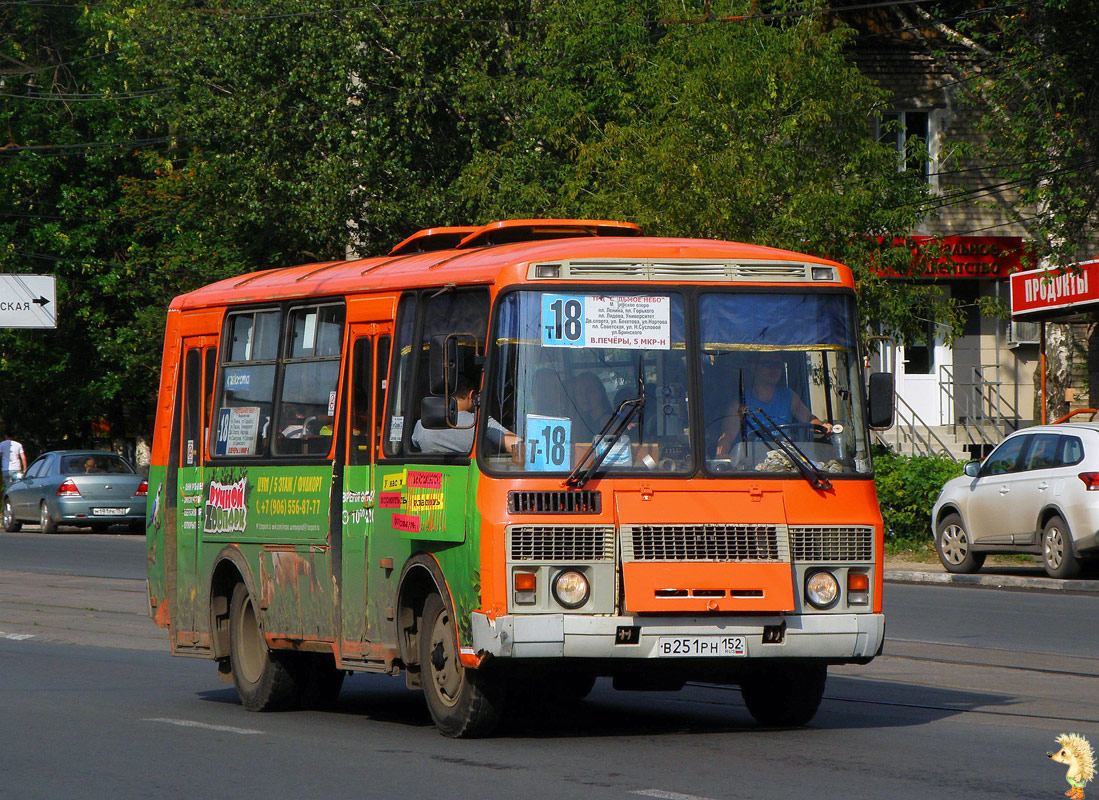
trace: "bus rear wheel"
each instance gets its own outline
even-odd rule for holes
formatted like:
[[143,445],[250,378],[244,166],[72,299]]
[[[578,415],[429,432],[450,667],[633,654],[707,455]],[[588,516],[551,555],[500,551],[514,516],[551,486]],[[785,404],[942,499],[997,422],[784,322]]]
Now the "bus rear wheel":
[[419,657],[424,693],[429,710],[438,730],[444,735],[455,738],[471,738],[490,734],[498,724],[504,701],[504,683],[496,676],[489,676],[478,670],[466,669],[460,662],[453,619],[446,605],[438,594],[430,594],[425,602],[418,638]]
[[822,664],[774,664],[755,670],[742,678],[740,686],[744,702],[754,719],[761,725],[771,727],[793,727],[805,725],[813,718],[823,697],[827,676],[827,666]]
[[292,706],[298,697],[298,681],[287,656],[270,651],[265,641],[251,596],[243,583],[237,583],[233,592],[230,607],[230,658],[234,683],[244,708],[251,711],[276,710]]

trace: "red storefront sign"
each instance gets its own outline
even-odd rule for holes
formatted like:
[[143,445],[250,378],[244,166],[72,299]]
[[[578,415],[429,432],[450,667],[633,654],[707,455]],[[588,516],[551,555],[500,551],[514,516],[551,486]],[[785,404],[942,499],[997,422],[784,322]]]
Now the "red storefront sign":
[[1099,304],[1099,261],[1091,261],[1075,265],[1016,273],[1010,276],[1011,312],[1013,316],[1043,315],[1047,312],[1059,310],[1082,311],[1095,310],[1087,304]]
[[968,278],[1006,278],[1015,272],[1031,265],[1022,237],[972,236],[951,236],[943,237],[921,236],[911,236],[893,241],[894,246],[908,248],[912,255],[910,270],[906,275],[886,268],[877,269],[878,274],[888,277]]

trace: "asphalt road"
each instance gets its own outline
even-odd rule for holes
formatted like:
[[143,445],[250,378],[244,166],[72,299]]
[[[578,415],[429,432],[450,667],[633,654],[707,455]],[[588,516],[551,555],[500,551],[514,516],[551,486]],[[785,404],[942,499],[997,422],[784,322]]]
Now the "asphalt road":
[[[1044,757],[1059,732],[1077,731],[1099,745],[1099,643],[1090,630],[1099,610],[1099,598],[931,586],[886,586],[889,639],[885,656],[864,667],[833,668],[820,712],[808,729],[763,731],[752,722],[735,688],[695,685],[671,694],[616,692],[602,680],[586,703],[553,715],[516,719],[494,740],[450,741],[435,733],[419,695],[405,689],[401,678],[353,675],[335,712],[246,713],[204,659],[170,658],[165,635],[143,615],[144,591],[140,579],[119,577],[144,568],[141,537],[0,535],[0,797],[264,797],[427,797],[458,793],[493,798],[668,798],[672,800],[837,796],[848,798],[1062,798],[1064,768]],[[76,573],[66,574],[59,566],[74,556]]]

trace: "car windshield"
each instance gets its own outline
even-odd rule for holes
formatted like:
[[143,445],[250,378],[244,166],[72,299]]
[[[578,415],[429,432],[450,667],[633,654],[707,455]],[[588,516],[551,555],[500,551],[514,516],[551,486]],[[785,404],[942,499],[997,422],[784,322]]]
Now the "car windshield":
[[864,416],[853,302],[849,295],[827,294],[703,293],[699,300],[703,419],[708,467],[717,472],[739,471],[794,472],[789,446],[783,447],[776,440],[793,445],[796,458],[801,453],[820,471],[831,474],[870,471]]
[[[499,303],[491,358],[496,367],[482,399],[489,417],[518,435],[520,442],[512,453],[486,453],[490,467],[504,471],[539,473],[570,473],[592,446],[608,449],[599,466],[599,472],[687,472],[693,469],[687,387],[688,375],[683,297],[670,293],[616,294],[558,290],[514,292],[503,297]],[[636,406],[638,397],[644,400],[617,437],[599,436],[617,409]]]
[[133,474],[134,470],[125,460],[118,456],[107,454],[79,454],[61,457],[61,473],[67,475],[100,473],[117,474]]

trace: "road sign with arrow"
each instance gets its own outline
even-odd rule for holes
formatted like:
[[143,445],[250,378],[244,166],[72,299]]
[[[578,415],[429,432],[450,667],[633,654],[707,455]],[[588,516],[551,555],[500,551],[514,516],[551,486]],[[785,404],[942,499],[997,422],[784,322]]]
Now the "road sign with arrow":
[[55,277],[51,275],[0,274],[0,328],[56,328],[56,298]]

